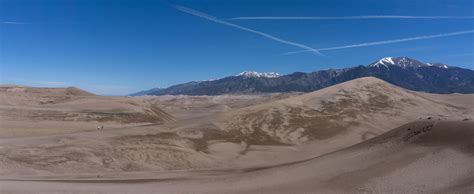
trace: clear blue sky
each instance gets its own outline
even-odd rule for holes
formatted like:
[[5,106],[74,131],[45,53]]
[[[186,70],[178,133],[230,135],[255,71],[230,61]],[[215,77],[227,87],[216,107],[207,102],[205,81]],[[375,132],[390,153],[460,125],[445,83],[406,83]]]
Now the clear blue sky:
[[[297,71],[309,72],[323,69],[365,65],[385,56],[409,56],[428,62],[441,62],[474,70],[474,17],[473,0],[438,0],[412,1],[392,0],[341,1],[331,0],[285,1],[225,0],[149,1],[95,0],[0,0],[0,29],[1,41],[0,60],[1,82],[37,86],[77,86],[101,94],[125,94],[155,87],[163,87],[194,80],[205,80],[233,75],[245,70],[273,71],[285,74]],[[288,55],[282,53],[304,50],[308,47],[315,49],[329,48],[349,45],[344,49],[321,50],[322,56],[310,51]],[[258,17],[334,17],[331,19],[263,19]],[[364,18],[359,16],[433,16],[433,18]],[[390,41],[418,37],[413,40],[389,42]],[[254,17],[250,19],[230,19],[236,17]],[[339,17],[356,16],[350,20]],[[384,44],[370,44],[384,41],[389,41]],[[216,16],[210,19],[202,14]],[[360,44],[366,46],[352,46]]]

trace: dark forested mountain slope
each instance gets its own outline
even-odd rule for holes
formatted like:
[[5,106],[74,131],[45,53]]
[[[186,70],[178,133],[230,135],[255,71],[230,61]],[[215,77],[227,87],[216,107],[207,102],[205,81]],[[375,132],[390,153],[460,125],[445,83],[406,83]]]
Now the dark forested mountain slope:
[[243,94],[277,92],[309,92],[361,77],[373,76],[398,86],[411,90],[428,92],[433,93],[474,93],[474,71],[469,69],[454,67],[439,63],[424,63],[414,59],[406,57],[387,57],[366,66],[359,66],[350,68],[325,70],[309,73],[297,72],[282,76],[276,73],[268,73],[244,72],[238,75],[210,81],[196,81],[172,86],[167,88],[156,90],[154,89],[138,93],[140,95],[209,95],[232,94]]

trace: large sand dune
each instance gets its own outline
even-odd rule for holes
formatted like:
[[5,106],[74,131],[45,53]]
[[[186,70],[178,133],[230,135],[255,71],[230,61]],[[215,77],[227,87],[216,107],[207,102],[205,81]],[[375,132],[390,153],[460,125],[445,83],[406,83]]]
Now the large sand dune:
[[367,141],[345,149],[309,160],[250,173],[237,179],[233,184],[237,185],[242,184],[235,190],[252,191],[279,192],[283,193],[294,192],[328,191],[335,192],[400,192],[404,193],[468,191],[473,192],[474,186],[474,123],[466,121],[418,121],[407,124]]
[[[44,177],[19,177],[2,180],[2,192],[22,192],[27,193],[40,191],[49,192],[86,193],[90,192],[109,193],[147,193],[151,192],[168,193],[346,193],[350,192],[431,193],[437,192],[442,193],[456,192],[469,193],[474,192],[474,148],[474,121],[438,121],[428,120],[410,123],[392,130],[377,137],[342,150],[317,157],[308,160],[259,169],[251,169],[240,171],[222,171],[194,172],[156,173],[153,179],[150,174],[143,173],[145,178],[137,178],[138,174],[130,174],[128,178],[119,178],[111,176],[113,178],[69,177]],[[28,187],[21,186],[28,183]]]
[[[225,142],[241,145],[238,149],[226,150],[227,153],[232,151],[239,155],[239,160],[230,160],[229,164],[242,161],[245,166],[247,161],[253,161],[248,165],[261,165],[293,161],[327,153],[361,142],[381,134],[388,130],[412,121],[430,118],[442,120],[449,119],[461,120],[467,118],[472,118],[474,114],[474,95],[438,95],[416,92],[404,89],[372,77],[366,77],[343,83],[317,91],[297,96],[255,105],[229,111],[223,114],[213,115],[206,119],[194,120],[188,124],[182,123],[175,127],[181,135],[198,133],[205,141],[202,148],[210,149]],[[268,147],[278,147],[282,148],[286,146],[294,149],[274,151]]]
[[[70,192],[101,193],[200,192],[207,193],[213,191],[217,193],[242,192],[290,193],[295,192],[422,192],[471,191],[473,167],[473,140],[474,95],[438,95],[415,92],[403,89],[374,78],[369,77],[357,79],[314,92],[301,95],[291,94],[285,95],[195,97],[182,96],[146,97],[111,97],[97,96],[75,88],[57,89],[33,88],[17,86],[1,86],[0,91],[0,190],[6,192]],[[95,127],[102,124],[106,126],[104,131],[96,131]],[[23,189],[24,183],[32,186]]]
[[129,98],[125,97],[111,97],[97,96],[88,92],[73,87],[67,88],[36,88],[20,86],[0,86],[0,112],[1,128],[0,137],[10,137],[43,135],[93,130],[99,125],[104,125],[108,128],[148,124],[158,124],[173,120],[173,117],[160,109],[156,103],[148,103],[140,99]]
[[373,77],[367,77],[350,81],[317,91],[294,97],[259,105],[249,107],[232,112],[228,116],[226,130],[236,130],[248,137],[250,141],[275,141],[288,144],[296,144],[313,140],[323,140],[347,133],[356,133],[360,140],[365,140],[389,129],[419,118],[434,117],[444,119],[462,117],[473,113],[474,105],[467,106],[456,103],[474,99],[474,95],[467,95],[451,100],[435,99],[429,94],[415,92],[403,89]]

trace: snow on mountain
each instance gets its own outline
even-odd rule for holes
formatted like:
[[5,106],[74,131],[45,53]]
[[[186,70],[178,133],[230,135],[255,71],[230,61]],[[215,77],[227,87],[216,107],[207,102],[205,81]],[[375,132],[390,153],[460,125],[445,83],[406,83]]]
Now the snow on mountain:
[[396,64],[401,67],[404,68],[409,68],[407,67],[416,68],[423,66],[427,66],[426,64],[421,62],[414,59],[409,58],[405,57],[399,57],[401,58],[396,58],[398,59]]
[[393,65],[398,66],[405,69],[409,68],[416,69],[420,67],[431,66],[433,66],[441,68],[448,68],[448,66],[444,64],[436,63],[435,64],[429,63],[424,63],[414,59],[406,57],[395,57],[397,58],[389,57],[385,57],[369,65],[369,67],[379,67],[383,66],[389,70],[389,66]]
[[167,88],[142,92],[137,95],[211,95],[234,94],[252,94],[282,92],[309,92],[357,78],[370,76],[375,77],[404,88],[412,90],[436,93],[474,93],[474,71],[472,70],[447,65],[443,63],[424,63],[412,58],[404,57],[387,57],[365,66],[359,66],[340,69],[332,69],[322,70],[310,73],[298,72],[286,75],[282,75],[273,72],[261,73],[253,71],[246,71],[236,75],[215,80],[201,81],[193,81],[172,86]]
[[378,63],[383,64],[389,64],[393,65],[396,63],[394,62],[392,57],[386,57],[381,59],[378,61]]
[[441,68],[445,68],[445,69],[449,68],[448,65],[440,63],[427,63],[428,66],[435,66]]
[[388,68],[388,65],[393,65],[395,64],[392,57],[387,57],[383,58],[376,62],[368,66],[375,66],[380,68],[380,65],[382,65],[387,68]]
[[276,78],[282,76],[278,73],[274,72],[265,72],[261,73],[253,71],[245,71],[235,76],[251,77],[255,77],[260,78],[260,77],[271,78]]

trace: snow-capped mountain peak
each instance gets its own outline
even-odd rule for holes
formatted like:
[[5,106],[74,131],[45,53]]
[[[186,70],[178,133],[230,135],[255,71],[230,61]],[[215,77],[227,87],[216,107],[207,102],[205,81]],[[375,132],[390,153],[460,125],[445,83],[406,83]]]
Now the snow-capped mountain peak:
[[405,69],[409,68],[412,69],[416,69],[421,67],[432,66],[438,67],[441,68],[448,68],[448,66],[444,64],[437,63],[433,64],[429,63],[424,63],[414,59],[407,57],[387,57],[379,60],[369,65],[369,67],[376,67],[381,68],[379,67],[383,66],[388,69],[391,69],[388,67],[393,66],[397,66]]
[[388,63],[389,64],[393,64],[391,65],[395,64],[392,57],[387,57],[383,58],[377,62],[384,64]]
[[388,65],[393,65],[396,63],[394,62],[392,57],[385,57],[374,63],[369,65],[369,66],[373,67],[376,66],[374,67],[379,67],[379,69],[381,65],[387,68],[388,68]]
[[274,72],[263,72],[261,73],[253,71],[245,71],[235,76],[250,77],[258,77],[272,78],[276,78],[282,76],[278,73]]
[[396,59],[398,59],[398,60],[396,64],[401,67],[404,68],[419,68],[417,67],[427,66],[427,64],[421,62],[414,59],[413,59],[406,57],[401,57]]

